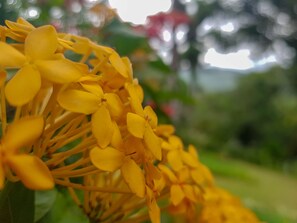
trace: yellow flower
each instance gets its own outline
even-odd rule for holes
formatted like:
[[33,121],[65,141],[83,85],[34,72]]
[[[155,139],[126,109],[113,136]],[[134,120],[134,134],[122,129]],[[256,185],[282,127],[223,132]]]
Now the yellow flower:
[[162,147],[167,153],[167,159],[168,163],[173,170],[178,172],[184,168],[187,168],[189,171],[192,179],[199,185],[213,185],[213,177],[211,173],[206,166],[199,162],[198,154],[197,153],[197,149],[192,145],[188,145],[188,151],[184,149],[183,141],[178,137],[174,135],[170,135],[167,140],[163,140]]
[[60,92],[57,99],[60,105],[64,108],[69,111],[82,113],[87,114],[92,114],[92,130],[94,135],[97,139],[98,145],[102,148],[108,146],[111,141],[114,130],[113,120],[117,119],[122,115],[123,105],[118,95],[114,93],[104,93],[102,89],[95,78],[91,76],[87,76],[82,77],[79,82],[82,88],[88,91],[81,90],[74,87],[70,87]]
[[212,222],[213,223],[222,223],[226,222],[235,223],[258,223],[260,222],[257,218],[254,213],[253,213],[242,205],[238,198],[233,196],[225,190],[218,188],[212,188],[206,190],[205,197],[205,201],[201,213],[199,217],[199,222],[204,223]]
[[138,138],[143,139],[146,146],[152,153],[155,157],[156,159],[160,160],[162,159],[161,140],[155,133],[154,130],[157,126],[158,119],[155,113],[150,106],[146,106],[143,110],[143,114],[137,114],[129,112],[127,115],[127,126],[128,130],[134,137]]
[[24,54],[17,50],[13,46],[3,42],[0,42],[0,66],[4,68],[21,68],[16,74],[8,83],[6,86],[5,91],[7,99],[13,106],[20,106],[26,104],[35,96],[41,87],[42,79],[43,78],[52,83],[57,83],[62,84],[71,82],[76,80],[81,76],[81,72],[76,67],[74,63],[64,58],[64,56],[56,53],[58,46],[58,38],[55,29],[51,26],[42,26],[28,33],[24,45]]
[[1,142],[0,149],[0,189],[3,188],[5,176],[5,173],[9,171],[9,167],[24,184],[27,187],[34,190],[43,190],[50,189],[54,187],[54,182],[50,172],[46,165],[45,165],[41,159],[33,155],[22,153],[22,148],[25,146],[31,145],[34,141],[38,139],[42,133],[44,124],[42,117],[29,117],[16,121],[10,125]]
[[161,171],[166,179],[168,184],[170,187],[170,200],[173,206],[177,206],[182,204],[184,202],[197,203],[201,196],[201,192],[198,186],[192,183],[190,180],[188,169],[184,168],[175,173],[175,172],[171,171],[167,166],[160,164],[158,166]]
[[140,197],[144,197],[145,193],[145,179],[143,171],[133,158],[133,155],[137,155],[140,151],[136,149],[133,153],[128,152],[128,149],[138,147],[142,145],[137,145],[137,142],[133,141],[134,143],[132,146],[130,142],[126,143],[125,147],[123,148],[116,149],[112,147],[108,147],[104,149],[97,147],[93,148],[90,153],[90,157],[93,164],[98,168],[106,171],[113,172],[120,169],[122,174],[123,178],[133,193]]
[[189,145],[188,152],[188,156],[192,156],[193,159],[194,157],[197,161],[195,165],[192,164],[195,164],[191,162],[194,160],[190,159],[188,163],[188,169],[189,167],[191,177],[196,184],[206,187],[213,186],[214,182],[214,179],[212,174],[208,168],[205,165],[198,161],[199,160],[198,157],[197,150],[193,145]]
[[155,132],[156,132],[157,135],[161,137],[169,138],[175,131],[175,127],[173,125],[163,124],[162,125],[158,125]]
[[90,152],[90,157],[93,164],[99,169],[109,172],[114,172],[120,169],[122,177],[129,187],[133,193],[134,193],[139,197],[144,197],[146,189],[146,185],[148,181],[152,180],[148,178],[159,178],[162,176],[154,169],[153,160],[146,153],[142,140],[129,135],[122,139],[120,131],[118,127],[116,127],[111,142],[111,146],[103,149],[98,147],[93,148]]
[[137,114],[141,116],[144,116],[144,112],[143,109],[142,104],[144,97],[143,90],[140,85],[139,85],[137,80],[134,80],[133,83],[127,83],[125,86],[126,92],[127,94],[123,95],[127,98],[130,105],[130,108],[132,112]]
[[18,17],[17,22],[14,22],[6,20],[5,23],[9,29],[7,29],[6,36],[11,38],[20,42],[23,42],[28,34],[30,32],[35,29],[35,27],[24,19],[23,18],[19,18]]
[[[96,45],[92,45],[94,49],[95,56],[99,59],[92,60],[92,63],[96,65],[99,64],[101,65],[98,70],[99,72],[100,70],[102,74],[106,74],[105,78],[110,79],[111,76],[111,80],[113,79],[121,79],[117,75],[118,73],[123,79],[120,80],[126,81],[132,78],[132,72],[130,68],[131,65],[129,59],[125,57],[120,57],[117,52],[116,52],[112,49],[107,47]],[[102,64],[102,60],[108,62],[110,63],[106,63]]]
[[184,147],[182,142],[180,138],[176,136],[173,135],[169,137],[167,142],[163,143],[163,145],[162,145],[165,150],[168,150],[167,157],[168,162],[174,170],[179,170],[184,167],[182,166],[184,165],[183,161]]
[[116,51],[111,48],[95,44],[87,38],[78,36],[72,36],[72,38],[75,42],[72,47],[74,52],[84,55],[82,61],[85,61],[92,51],[96,57],[96,59],[90,59],[90,64],[94,66],[92,73],[95,74],[99,71],[102,73],[106,73],[107,75],[112,77],[112,79],[117,79],[112,71],[116,71],[120,76],[124,77],[124,80],[132,78],[132,74],[131,65],[129,59],[125,57],[121,58]]

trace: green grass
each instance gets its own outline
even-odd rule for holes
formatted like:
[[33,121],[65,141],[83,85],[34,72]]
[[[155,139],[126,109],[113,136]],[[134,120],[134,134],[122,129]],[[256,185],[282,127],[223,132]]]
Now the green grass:
[[213,154],[201,153],[200,156],[201,161],[209,167],[214,174],[218,185],[228,190],[234,194],[240,197],[245,205],[254,210],[260,219],[268,223],[297,223],[297,179],[290,176],[285,175],[281,173],[243,162],[231,159],[224,158]]

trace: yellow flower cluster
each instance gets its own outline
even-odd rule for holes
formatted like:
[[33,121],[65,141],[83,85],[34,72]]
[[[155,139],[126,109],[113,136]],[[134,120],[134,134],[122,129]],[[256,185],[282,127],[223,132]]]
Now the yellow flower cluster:
[[66,187],[75,202],[80,206],[91,221],[102,222],[136,223],[150,219],[154,223],[160,222],[160,210],[183,215],[187,222],[197,222],[197,218],[204,222],[240,222],[237,220],[245,218],[252,222],[258,222],[255,216],[247,210],[238,202],[229,202],[232,196],[221,196],[222,192],[214,185],[211,173],[199,160],[196,150],[191,144],[186,150],[181,139],[174,134],[174,127],[170,125],[159,125],[157,116],[150,106],[143,107],[143,92],[141,87],[133,76],[131,63],[128,58],[119,56],[115,50],[95,43],[86,38],[57,32],[53,27],[48,25],[37,28],[21,18],[16,22],[6,21],[6,26],[0,26],[0,66],[2,139],[0,146],[0,189],[4,187],[6,181],[22,181],[25,186],[34,190],[46,190],[58,185]]

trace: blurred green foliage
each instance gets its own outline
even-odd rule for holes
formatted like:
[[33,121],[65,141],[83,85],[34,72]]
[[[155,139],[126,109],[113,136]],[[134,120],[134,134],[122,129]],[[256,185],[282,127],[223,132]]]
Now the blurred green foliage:
[[295,223],[297,219],[296,211],[297,205],[296,199],[297,193],[295,189],[297,185],[297,179],[284,174],[278,171],[274,171],[255,165],[241,161],[237,159],[230,158],[223,156],[219,156],[215,153],[209,153],[208,151],[200,152],[200,158],[203,163],[207,165],[214,174],[217,184],[227,189],[235,195],[239,196],[243,202],[257,214],[261,221],[269,223]]
[[297,157],[297,142],[296,138],[297,130],[297,102],[296,87],[291,79],[296,76],[290,74],[296,70],[293,68],[286,70],[279,68],[274,68],[263,73],[254,73],[241,77],[236,88],[228,92],[203,93],[198,96],[196,106],[192,108],[192,112],[187,113],[182,120],[183,126],[188,131],[180,133],[190,141],[194,141],[200,147],[239,157],[259,164],[271,166],[281,166],[286,162],[293,162]]

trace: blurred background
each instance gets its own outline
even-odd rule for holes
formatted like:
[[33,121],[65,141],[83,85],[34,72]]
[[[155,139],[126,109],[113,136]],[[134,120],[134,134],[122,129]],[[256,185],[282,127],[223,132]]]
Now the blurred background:
[[[198,148],[201,160],[215,173],[218,184],[239,196],[248,207],[252,208],[263,221],[271,223],[290,223],[297,222],[297,66],[297,0],[108,0],[30,0],[26,1],[14,0],[0,0],[0,26],[7,20],[15,20],[21,16],[36,26],[51,24],[59,31],[86,36],[99,43],[113,48],[123,56],[128,56],[132,62],[135,75],[139,80],[145,91],[145,103],[152,106],[158,114],[160,123],[171,123],[176,126],[177,134],[183,138],[185,144],[192,143]],[[54,208],[62,214],[54,222],[83,222],[75,219],[77,215],[69,214],[62,208]],[[68,207],[67,200],[60,199],[59,207]],[[170,222],[169,218],[165,216],[162,222]]]

